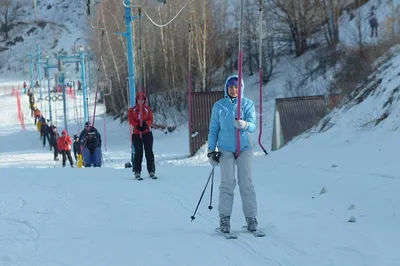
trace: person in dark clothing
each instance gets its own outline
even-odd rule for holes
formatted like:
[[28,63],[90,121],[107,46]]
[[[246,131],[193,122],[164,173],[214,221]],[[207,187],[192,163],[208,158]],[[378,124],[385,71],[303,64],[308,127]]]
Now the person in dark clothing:
[[79,139],[80,139],[80,143],[83,149],[82,152],[82,156],[85,167],[90,167],[92,166],[97,167],[101,167],[102,163],[101,139],[101,136],[97,129],[91,125],[89,121],[85,123],[85,128],[81,133]]
[[47,126],[48,128],[45,118],[42,117],[41,120],[41,125],[40,130],[41,138],[43,142],[43,147],[45,147],[47,135],[47,130],[48,132]]
[[49,149],[51,152],[52,148],[50,136],[50,128],[48,122],[50,121],[48,120],[43,119],[42,122],[43,123],[41,129],[41,133],[43,133],[43,147],[45,147],[46,143],[46,138],[49,145]]
[[74,138],[73,147],[74,156],[76,163],[78,160],[78,155],[81,154],[81,148],[78,135],[75,134],[73,137]]
[[29,97],[29,107],[31,111],[31,115],[32,119],[34,116],[34,112],[36,107],[35,100],[33,92]]
[[51,148],[53,148],[54,152],[54,160],[57,161],[59,160],[58,156],[59,152],[58,145],[58,140],[59,134],[58,134],[56,126],[54,126],[51,122],[51,124],[48,131],[50,138],[49,145],[50,143]]
[[376,17],[374,13],[375,12],[371,12],[369,22],[371,29],[371,38],[374,37],[374,33],[375,33],[375,37],[378,37],[378,22]]
[[73,167],[73,160],[71,154],[71,150],[72,140],[70,136],[68,135],[66,130],[65,129],[62,131],[62,135],[58,140],[58,147],[62,155],[62,166],[65,167],[67,158],[67,156],[70,163],[70,166]]
[[141,175],[143,155],[143,146],[144,148],[148,172],[151,178],[156,178],[155,173],[155,163],[153,149],[153,135],[150,128],[153,122],[153,116],[152,111],[149,106],[146,105],[146,95],[142,92],[138,92],[136,96],[136,105],[128,110],[128,118],[129,122],[133,128],[132,141],[135,151],[133,163],[134,170],[135,174],[135,178],[141,179]]

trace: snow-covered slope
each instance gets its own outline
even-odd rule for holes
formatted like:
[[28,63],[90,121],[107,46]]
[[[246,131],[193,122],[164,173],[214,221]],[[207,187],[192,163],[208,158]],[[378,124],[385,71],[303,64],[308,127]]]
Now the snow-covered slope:
[[[217,204],[218,197],[215,190],[211,211],[207,209],[210,199],[210,186],[207,191],[194,221],[190,219],[211,170],[204,152],[192,158],[181,159],[188,151],[187,129],[181,128],[170,134],[155,131],[154,147],[158,180],[134,181],[130,169],[123,169],[124,163],[130,159],[128,127],[106,118],[107,130],[103,131],[103,117],[104,109],[100,108],[96,125],[107,141],[105,167],[98,169],[80,169],[60,168],[60,162],[54,163],[50,152],[41,146],[39,136],[26,113],[27,99],[22,95],[27,131],[21,131],[18,122],[15,97],[0,95],[0,103],[5,113],[0,121],[0,265],[39,265],[43,266],[66,265],[260,265],[354,266],[400,265],[400,257],[397,251],[399,244],[400,177],[397,163],[398,114],[399,54],[379,68],[373,81],[383,80],[373,91],[368,86],[355,92],[361,96],[334,112],[324,131],[317,133],[323,124],[280,150],[266,156],[257,151],[253,163],[253,178],[257,193],[259,212],[259,226],[268,232],[266,237],[257,239],[242,231],[243,219],[238,189],[232,216],[232,229],[240,234],[238,240],[226,240],[213,231],[218,224]],[[373,126],[384,111],[390,112],[387,118]],[[74,133],[78,127],[73,120],[69,123],[70,134]],[[214,189],[218,190],[219,172],[217,167]],[[58,117],[59,129],[63,128],[62,117]],[[73,117],[74,108],[69,108],[69,116]]]

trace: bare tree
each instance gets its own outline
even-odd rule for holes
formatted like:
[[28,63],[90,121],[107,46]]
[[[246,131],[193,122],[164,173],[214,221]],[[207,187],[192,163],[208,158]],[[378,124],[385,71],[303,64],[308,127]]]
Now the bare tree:
[[9,32],[16,26],[23,14],[23,10],[22,7],[23,2],[22,1],[10,0],[1,0],[0,3],[0,31],[1,33],[2,31],[4,40],[8,39],[9,37]]
[[316,21],[316,17],[319,15],[320,7],[319,1],[299,0],[268,0],[270,4],[272,4],[273,8],[269,9],[282,36],[287,40],[289,35],[294,44],[296,57],[302,55],[308,48],[307,38],[313,33],[314,33],[317,26]]

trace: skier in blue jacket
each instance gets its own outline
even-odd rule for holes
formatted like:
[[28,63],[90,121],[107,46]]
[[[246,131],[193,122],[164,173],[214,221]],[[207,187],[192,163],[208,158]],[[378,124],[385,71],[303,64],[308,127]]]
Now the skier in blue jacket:
[[[237,114],[238,90],[238,75],[232,75],[227,78],[224,89],[225,94],[224,98],[216,102],[213,107],[209,126],[208,145],[208,155],[209,161],[212,166],[220,165],[221,179],[221,183],[219,189],[219,199],[218,210],[220,218],[220,229],[222,233],[230,233],[230,218],[232,211],[234,196],[234,189],[236,185],[235,174],[235,163],[237,166],[238,175],[237,176],[243,211],[249,231],[256,231],[258,223],[256,218],[257,214],[257,206],[256,195],[252,180],[252,147],[248,133],[253,133],[256,128],[256,117],[254,104],[250,99],[243,97],[244,84],[242,79],[241,120],[235,119]],[[236,150],[236,130],[240,129],[240,152],[237,158],[235,154]]]

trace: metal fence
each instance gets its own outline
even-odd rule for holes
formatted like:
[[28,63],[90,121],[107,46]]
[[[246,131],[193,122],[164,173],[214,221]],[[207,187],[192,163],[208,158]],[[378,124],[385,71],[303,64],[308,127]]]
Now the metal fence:
[[198,135],[192,136],[193,131],[189,133],[190,151],[190,155],[192,156],[207,142],[209,126],[209,122],[211,114],[212,108],[215,102],[224,97],[224,91],[215,91],[211,92],[196,92],[192,94],[192,124],[193,130]]

